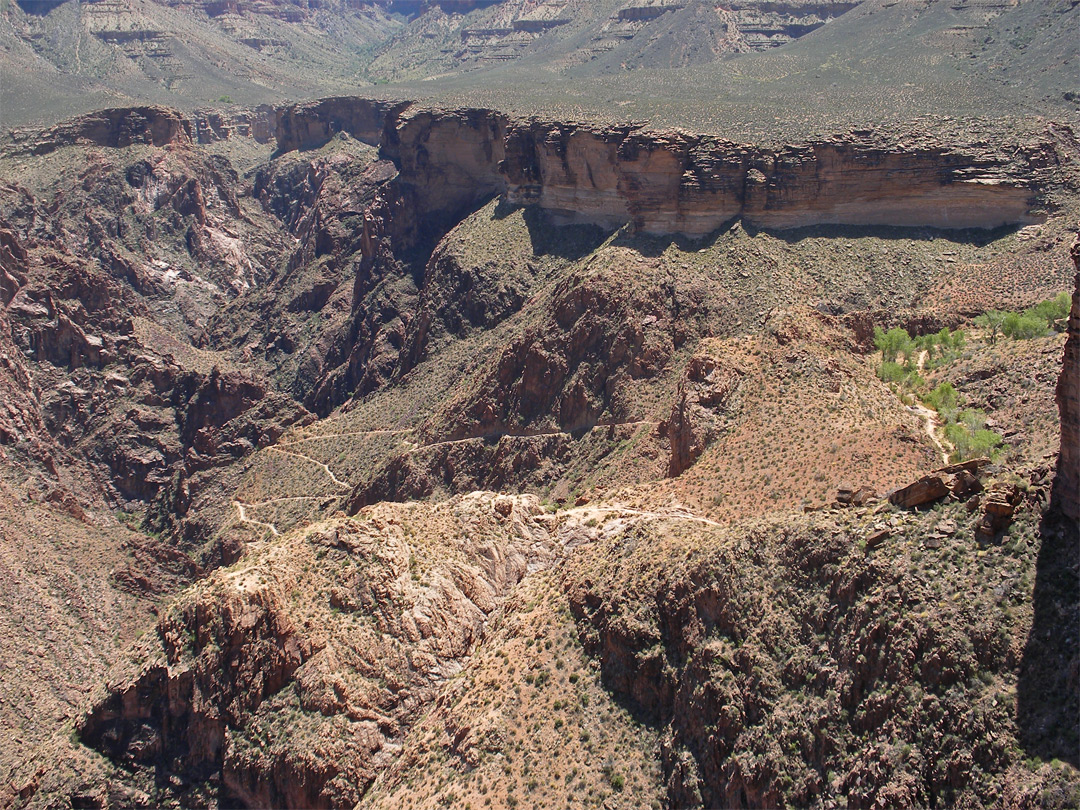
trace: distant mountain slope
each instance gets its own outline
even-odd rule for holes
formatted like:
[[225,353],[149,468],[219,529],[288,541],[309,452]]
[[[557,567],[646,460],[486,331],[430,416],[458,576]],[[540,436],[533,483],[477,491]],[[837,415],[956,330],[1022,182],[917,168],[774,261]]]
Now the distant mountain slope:
[[535,0],[404,2],[400,0],[293,2],[222,0],[103,0],[91,3],[20,0],[0,12],[0,63],[4,71],[0,116],[5,126],[52,122],[102,106],[151,101],[185,109],[233,104],[247,106],[359,92],[568,117],[645,121],[759,137],[780,128],[788,132],[937,115],[1068,115],[1076,112],[1080,98],[1075,41],[1080,15],[1077,0],[861,0]]
[[9,4],[0,19],[0,57],[4,78],[0,116],[6,125],[54,121],[74,113],[115,104],[152,101],[188,108],[229,103],[249,105],[358,89],[367,83],[362,75],[366,61],[363,50],[383,41],[404,24],[403,18],[390,16],[384,8],[367,4],[354,8],[331,4],[313,10],[286,3],[246,4],[227,3],[163,4],[145,0],[105,0],[93,3],[67,2],[50,9],[34,0],[26,0],[25,8]]
[[723,55],[771,48],[798,38],[858,5],[859,0],[750,0],[723,4],[708,0],[507,0],[467,15],[454,14],[453,6],[433,6],[381,48],[371,67],[372,75],[395,81],[436,77],[451,72],[491,68],[534,56],[544,61],[548,69],[558,71],[575,65],[596,64],[608,69],[679,67],[710,62]]
[[[613,55],[555,70],[553,56],[539,53],[485,72],[418,84],[410,89],[455,103],[563,117],[641,122],[754,139],[772,135],[782,138],[834,130],[838,127],[912,120],[921,116],[1004,117],[1023,115],[1075,116],[1080,105],[1075,32],[1080,28],[1080,5],[1073,0],[963,1],[895,2],[891,0],[865,0],[856,7],[794,41],[765,51],[735,54],[682,67],[635,69],[632,61],[624,64]],[[650,59],[664,52],[657,43]]]

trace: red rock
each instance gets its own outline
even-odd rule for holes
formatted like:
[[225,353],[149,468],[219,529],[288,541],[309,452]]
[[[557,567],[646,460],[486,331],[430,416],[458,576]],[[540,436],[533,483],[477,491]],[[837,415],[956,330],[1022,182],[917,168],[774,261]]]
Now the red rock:
[[1067,329],[1068,335],[1063,358],[1063,366],[1056,392],[1056,397],[1060,413],[1061,437],[1057,476],[1054,489],[1054,494],[1064,513],[1074,521],[1080,521],[1080,236],[1073,244],[1071,254],[1076,270],[1075,283]]
[[941,499],[950,494],[947,477],[941,474],[935,473],[922,477],[917,481],[890,494],[889,501],[895,505],[907,508],[918,507]]

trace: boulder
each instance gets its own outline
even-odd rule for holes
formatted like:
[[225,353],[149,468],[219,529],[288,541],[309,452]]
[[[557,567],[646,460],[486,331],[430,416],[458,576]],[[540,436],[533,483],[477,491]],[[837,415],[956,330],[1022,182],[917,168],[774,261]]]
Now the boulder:
[[915,482],[894,492],[889,495],[889,501],[895,505],[907,508],[913,508],[937,501],[947,496],[950,492],[947,480],[952,478],[940,473],[932,473],[919,479]]
[[994,539],[1010,524],[1014,514],[1022,499],[1022,493],[1015,484],[997,483],[989,488],[983,501],[983,513],[976,526],[976,537],[981,540],[987,541]]
[[981,491],[982,486],[977,476],[979,471],[990,462],[985,458],[978,458],[944,467],[934,471],[905,487],[898,489],[889,495],[889,501],[895,505],[907,508],[917,507],[951,496],[957,499],[963,499]]

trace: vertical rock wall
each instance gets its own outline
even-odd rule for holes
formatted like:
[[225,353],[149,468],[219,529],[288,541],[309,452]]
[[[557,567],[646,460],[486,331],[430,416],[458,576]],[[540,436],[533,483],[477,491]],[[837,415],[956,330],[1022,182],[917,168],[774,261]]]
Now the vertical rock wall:
[[1057,479],[1055,489],[1064,513],[1075,520],[1080,520],[1080,235],[1072,246],[1072,255],[1077,271],[1068,328],[1068,338],[1065,348],[1062,372],[1057,389],[1057,398],[1061,422],[1061,441]]

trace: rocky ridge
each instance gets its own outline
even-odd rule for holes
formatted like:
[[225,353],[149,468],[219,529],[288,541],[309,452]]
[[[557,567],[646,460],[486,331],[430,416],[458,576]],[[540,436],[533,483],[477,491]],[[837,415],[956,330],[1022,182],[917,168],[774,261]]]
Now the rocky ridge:
[[[475,494],[434,507],[382,507],[365,511],[355,519],[314,526],[283,543],[273,543],[239,568],[213,575],[171,608],[158,624],[156,637],[143,645],[137,669],[116,676],[95,708],[81,722],[78,733],[94,747],[134,769],[152,765],[192,789],[219,773],[224,797],[248,806],[352,807],[379,770],[391,761],[402,737],[484,638],[484,629],[510,591],[527,572],[549,565],[558,547],[535,499]],[[317,603],[295,596],[329,584],[336,580]],[[295,745],[299,733],[312,742],[305,751]]]

